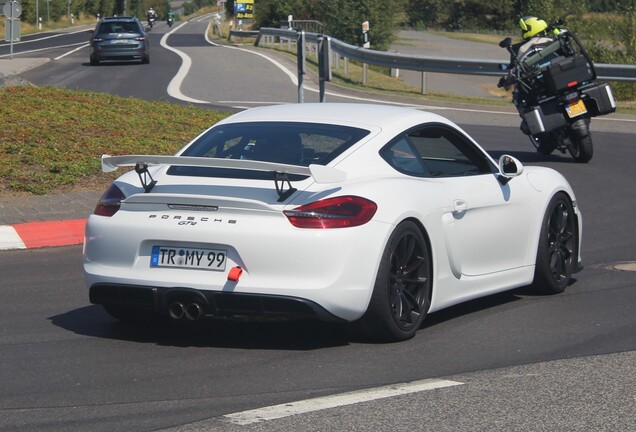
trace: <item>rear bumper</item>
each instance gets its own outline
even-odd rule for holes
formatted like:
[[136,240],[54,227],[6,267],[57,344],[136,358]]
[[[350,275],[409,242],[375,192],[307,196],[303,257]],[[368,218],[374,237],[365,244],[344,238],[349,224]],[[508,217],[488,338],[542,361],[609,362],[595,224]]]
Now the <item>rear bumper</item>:
[[144,48],[138,48],[140,49],[129,50],[131,49],[113,50],[106,50],[98,49],[100,50],[92,49],[91,52],[91,58],[95,60],[101,61],[106,60],[133,60],[142,59],[148,56],[148,50]]
[[170,305],[175,302],[185,304],[196,303],[202,308],[204,317],[212,318],[239,319],[249,317],[265,319],[286,318],[296,319],[305,318],[317,319],[323,321],[339,322],[343,321],[312,301],[295,297],[236,293],[227,293],[207,291],[184,288],[171,288],[110,284],[95,284],[89,288],[89,298],[91,303],[100,304],[123,305],[168,315]]

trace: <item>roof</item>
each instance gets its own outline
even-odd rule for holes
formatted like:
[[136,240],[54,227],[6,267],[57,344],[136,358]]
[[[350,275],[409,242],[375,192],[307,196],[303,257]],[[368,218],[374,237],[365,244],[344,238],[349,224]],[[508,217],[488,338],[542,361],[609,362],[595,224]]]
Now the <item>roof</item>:
[[139,20],[135,17],[125,16],[115,16],[111,17],[106,17],[102,18],[102,21],[135,21]]
[[447,119],[436,114],[411,108],[376,104],[336,103],[305,103],[301,104],[287,104],[259,107],[246,110],[227,118],[224,122],[269,121],[302,121],[324,123],[376,126],[380,126],[397,122],[412,122],[416,124],[431,122],[439,122],[448,123]]

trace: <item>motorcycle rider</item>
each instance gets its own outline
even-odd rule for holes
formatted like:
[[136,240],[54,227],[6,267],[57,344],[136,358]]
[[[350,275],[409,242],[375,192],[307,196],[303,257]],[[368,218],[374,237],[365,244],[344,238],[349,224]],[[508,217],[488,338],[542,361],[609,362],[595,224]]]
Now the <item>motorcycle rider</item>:
[[174,13],[171,8],[167,13],[167,17],[166,20],[168,25],[171,26],[174,20]]
[[[520,19],[519,24],[522,31],[522,35],[523,41],[512,46],[517,61],[511,60],[509,67],[510,71],[509,77],[503,77],[500,81],[500,86],[508,89],[511,84],[511,77],[514,73],[515,65],[521,64],[529,54],[539,51],[554,42],[554,38],[548,36],[548,25],[545,21],[533,16],[526,16]],[[521,115],[524,111],[524,94],[518,85],[513,91],[512,100]],[[527,135],[531,135],[526,120],[522,120],[520,127],[521,131]]]
[[517,59],[522,60],[529,51],[540,47],[542,48],[552,43],[554,39],[547,34],[548,25],[545,21],[533,16],[527,16],[520,19],[519,25],[522,31],[522,35],[524,42],[517,50]]
[[147,13],[147,19],[150,26],[152,27],[152,20],[156,20],[157,16],[156,12],[155,11],[151,5]]

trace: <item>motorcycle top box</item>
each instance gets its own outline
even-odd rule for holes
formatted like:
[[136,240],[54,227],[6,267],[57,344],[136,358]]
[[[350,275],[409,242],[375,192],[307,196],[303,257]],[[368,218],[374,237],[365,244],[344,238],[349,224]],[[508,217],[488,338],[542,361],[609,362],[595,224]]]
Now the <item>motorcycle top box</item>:
[[569,89],[578,87],[583,83],[594,80],[595,76],[594,72],[584,55],[578,54],[571,57],[564,57],[560,56],[552,60],[546,69],[543,74],[548,92],[555,94]]

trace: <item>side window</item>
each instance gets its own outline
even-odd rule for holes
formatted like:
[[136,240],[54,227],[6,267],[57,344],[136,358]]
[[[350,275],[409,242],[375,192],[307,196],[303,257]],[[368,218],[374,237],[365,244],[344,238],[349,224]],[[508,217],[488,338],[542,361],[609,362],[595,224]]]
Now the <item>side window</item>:
[[381,156],[395,169],[405,174],[416,176],[430,176],[428,172],[425,168],[422,162],[421,157],[411,143],[407,135],[402,135],[394,140],[390,145],[384,148],[381,152]]
[[494,172],[495,168],[489,159],[464,136],[450,127],[443,125],[429,125],[416,128],[397,137],[381,151],[381,156],[392,166],[399,171],[409,175],[425,177],[452,177],[484,174]]

